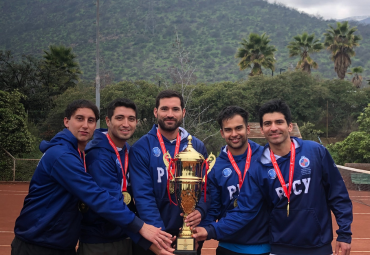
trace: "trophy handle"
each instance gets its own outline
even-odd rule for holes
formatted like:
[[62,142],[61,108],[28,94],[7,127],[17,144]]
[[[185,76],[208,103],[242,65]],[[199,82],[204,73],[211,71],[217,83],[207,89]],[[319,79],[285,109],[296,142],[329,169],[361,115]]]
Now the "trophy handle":
[[[207,159],[205,160],[208,161],[209,167],[209,168],[206,174],[207,175],[209,174],[216,162],[216,157],[211,151],[211,153]],[[205,175],[203,178],[203,182],[205,182]]]

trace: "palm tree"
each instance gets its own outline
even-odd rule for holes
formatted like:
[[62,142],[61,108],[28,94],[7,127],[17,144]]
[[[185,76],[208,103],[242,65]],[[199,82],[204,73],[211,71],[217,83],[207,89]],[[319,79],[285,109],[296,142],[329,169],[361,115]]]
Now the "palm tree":
[[362,84],[363,77],[360,75],[359,74],[363,72],[363,69],[360,65],[359,67],[355,67],[350,70],[352,71],[347,74],[353,75],[352,81],[353,85],[357,88],[360,88]]
[[265,33],[260,36],[260,35],[254,33],[250,33],[248,40],[242,39],[241,43],[242,47],[238,48],[238,50],[235,57],[241,59],[238,65],[240,68],[240,70],[245,70],[243,69],[251,68],[250,76],[261,75],[262,73],[262,67],[274,70],[274,64],[275,62],[274,53],[276,50],[275,46],[269,45],[270,39]]
[[289,57],[300,56],[300,60],[299,60],[296,68],[311,73],[311,68],[318,69],[318,64],[312,60],[309,54],[312,53],[318,52],[324,48],[323,44],[316,39],[314,34],[309,35],[305,32],[301,35],[295,36],[293,41],[291,41],[287,47],[289,50]]
[[49,51],[44,51],[45,55],[43,55],[44,58],[46,63],[51,64],[71,74],[80,74],[82,73],[80,69],[79,63],[75,60],[76,56],[73,52],[72,54],[72,48],[63,46],[63,45],[58,46],[56,45],[50,45],[49,47]]
[[325,40],[324,45],[331,51],[332,55],[332,59],[334,62],[335,67],[335,71],[340,79],[344,79],[346,73],[348,68],[351,64],[351,57],[355,56],[354,48],[359,46],[359,42],[362,38],[358,35],[353,35],[357,31],[357,27],[350,28],[347,21],[342,22],[344,23],[337,22],[337,28],[334,28],[329,24],[330,30],[329,28],[325,34],[324,32]]

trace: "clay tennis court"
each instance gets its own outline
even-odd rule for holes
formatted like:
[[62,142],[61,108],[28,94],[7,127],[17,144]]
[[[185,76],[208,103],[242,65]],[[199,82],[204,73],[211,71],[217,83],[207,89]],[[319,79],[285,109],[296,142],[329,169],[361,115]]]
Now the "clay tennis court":
[[[14,237],[13,227],[14,228],[15,221],[19,214],[23,204],[23,201],[28,192],[29,183],[0,183],[0,251],[0,255],[9,255],[11,250],[10,244]],[[361,255],[359,254],[370,255],[370,206],[366,205],[360,201],[368,201],[365,203],[370,204],[370,191],[354,191],[350,190],[350,195],[353,200],[354,216],[354,220],[352,226],[353,237],[352,242],[352,254]],[[204,246],[202,252],[203,255],[213,255],[217,246],[217,241],[207,241]],[[334,229],[338,229],[334,220]],[[336,235],[334,231],[334,236],[336,239]]]

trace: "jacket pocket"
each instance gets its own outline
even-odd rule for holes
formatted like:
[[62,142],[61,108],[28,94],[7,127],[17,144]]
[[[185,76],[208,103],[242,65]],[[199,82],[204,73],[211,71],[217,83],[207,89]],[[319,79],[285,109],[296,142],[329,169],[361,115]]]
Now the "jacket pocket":
[[276,209],[272,211],[270,218],[270,222],[271,230],[270,234],[271,238],[273,244],[282,244],[294,246],[305,247],[321,246],[323,244],[321,236],[322,234],[322,230],[320,224],[316,215],[315,211],[311,209],[301,210],[291,210],[288,218],[286,209]]

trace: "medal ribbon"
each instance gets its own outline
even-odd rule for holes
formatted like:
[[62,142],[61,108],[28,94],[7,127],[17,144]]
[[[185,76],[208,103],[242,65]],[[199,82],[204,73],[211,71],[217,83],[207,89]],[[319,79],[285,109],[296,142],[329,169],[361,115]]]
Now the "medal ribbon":
[[243,184],[246,174],[246,173],[249,169],[250,165],[252,152],[250,144],[248,142],[248,149],[246,161],[244,173],[243,178],[242,178],[240,169],[239,168],[234,159],[232,154],[231,154],[229,150],[227,150],[227,154],[230,161],[234,169],[238,175],[239,179],[239,189],[240,191]]
[[81,158],[83,154],[83,158],[85,173],[86,171],[86,165],[85,156],[85,152],[83,151],[81,156],[81,151],[79,149],[78,147],[78,151]]
[[290,192],[291,193],[293,178],[294,173],[295,155],[295,146],[293,140],[291,140],[291,150],[289,174],[289,192],[288,192],[285,181],[283,177],[274,155],[274,154],[270,148],[270,157],[276,173],[283,189],[286,196],[288,200],[287,211],[287,216],[289,216]]
[[129,162],[127,148],[125,148],[125,163],[124,168],[123,168],[120,155],[116,147],[110,137],[108,133],[106,135],[108,139],[109,143],[114,150],[116,154],[118,160],[119,160],[123,176],[123,181],[122,192],[126,192],[127,190],[127,185],[126,176],[128,168],[128,160]]
[[[170,160],[166,157],[165,156],[166,159],[169,163],[167,171],[168,172],[167,187],[167,191],[170,202],[177,206],[177,204],[172,201],[170,194],[170,180],[174,179],[171,177],[174,176],[175,166],[176,159],[172,158]],[[166,151],[167,153],[164,143],[163,138],[158,127],[157,131],[157,135],[160,145],[163,155],[166,155]],[[174,157],[179,153],[179,149],[181,140],[181,138],[178,131],[176,140],[176,144],[175,148]]]
[[205,180],[203,190],[204,188],[204,202],[206,202],[206,190],[207,184],[208,174],[207,174],[209,169],[209,165],[208,160],[207,158],[206,161],[205,159],[201,167],[202,170],[204,165],[205,165]]

